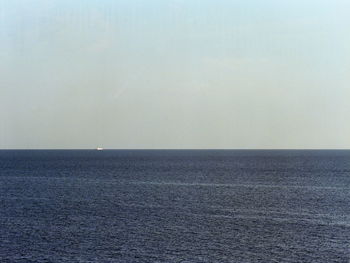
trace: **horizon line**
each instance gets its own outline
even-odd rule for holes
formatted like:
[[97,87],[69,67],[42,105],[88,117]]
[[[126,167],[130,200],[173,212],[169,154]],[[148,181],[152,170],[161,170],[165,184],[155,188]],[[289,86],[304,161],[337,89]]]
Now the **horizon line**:
[[[227,151],[244,151],[244,150],[248,151],[271,150],[271,151],[282,150],[290,151],[291,150],[302,150],[306,151],[311,150],[350,150],[350,148],[103,148],[103,151],[159,151],[192,151],[211,150],[216,151],[214,150]],[[90,150],[97,151],[97,149],[95,148],[0,148],[0,151],[23,150],[23,151],[28,150],[28,151],[33,150],[53,150],[51,151],[60,150]]]

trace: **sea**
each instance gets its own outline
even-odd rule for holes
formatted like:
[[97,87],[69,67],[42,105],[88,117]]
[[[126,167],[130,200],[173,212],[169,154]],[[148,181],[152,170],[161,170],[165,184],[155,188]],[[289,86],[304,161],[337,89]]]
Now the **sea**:
[[0,262],[102,262],[147,263],[307,262],[350,262],[350,151],[346,150],[102,150],[0,150]]

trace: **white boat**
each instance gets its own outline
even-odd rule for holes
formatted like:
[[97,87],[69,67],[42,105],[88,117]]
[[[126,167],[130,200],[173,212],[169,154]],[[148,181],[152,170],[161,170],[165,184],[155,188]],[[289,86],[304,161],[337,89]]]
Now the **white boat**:
[[98,147],[97,146],[96,150],[100,151],[104,149],[102,147]]

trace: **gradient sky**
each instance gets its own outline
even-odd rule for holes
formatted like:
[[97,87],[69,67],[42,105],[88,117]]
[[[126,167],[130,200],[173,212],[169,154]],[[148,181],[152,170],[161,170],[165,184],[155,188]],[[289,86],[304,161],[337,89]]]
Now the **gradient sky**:
[[342,0],[112,0],[0,0],[0,148],[94,148],[98,146],[110,148],[350,148],[350,1]]

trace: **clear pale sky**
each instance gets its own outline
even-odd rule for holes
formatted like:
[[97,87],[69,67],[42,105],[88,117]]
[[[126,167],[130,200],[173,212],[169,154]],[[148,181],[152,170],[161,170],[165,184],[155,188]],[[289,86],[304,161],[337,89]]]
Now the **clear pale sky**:
[[0,148],[94,148],[98,146],[110,148],[350,148],[350,1],[342,0],[118,0],[0,0]]

